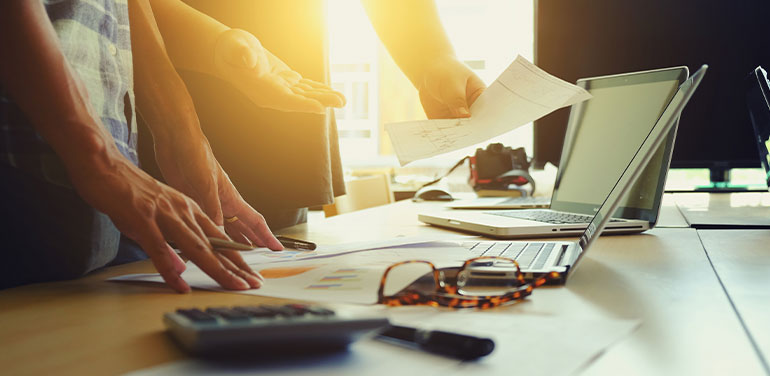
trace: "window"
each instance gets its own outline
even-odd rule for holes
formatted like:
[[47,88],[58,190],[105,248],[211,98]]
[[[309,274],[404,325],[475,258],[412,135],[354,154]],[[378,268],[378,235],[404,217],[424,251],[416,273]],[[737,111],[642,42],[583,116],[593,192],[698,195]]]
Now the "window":
[[[346,95],[348,103],[345,108],[335,110],[339,128],[342,159],[346,167],[398,166],[384,128],[384,124],[401,121],[417,120],[426,118],[419,101],[418,93],[396,65],[378,39],[359,0],[327,0],[332,86]],[[533,55],[533,3],[528,1],[492,0],[436,0],[440,17],[460,59],[473,69],[488,85],[520,54],[532,61]],[[531,123],[489,142],[502,142],[513,147],[524,146],[530,154],[532,150],[532,128]],[[447,167],[464,156],[473,153],[476,147],[485,147],[486,143],[415,163],[424,166]]]

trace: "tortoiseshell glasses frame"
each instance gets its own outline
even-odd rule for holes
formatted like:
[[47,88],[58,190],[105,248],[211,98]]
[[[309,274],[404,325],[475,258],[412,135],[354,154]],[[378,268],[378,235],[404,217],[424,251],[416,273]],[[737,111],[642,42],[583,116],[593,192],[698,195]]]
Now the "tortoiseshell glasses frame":
[[[558,280],[561,276],[556,272],[547,273],[530,282],[526,282],[518,263],[512,259],[501,257],[483,256],[466,260],[457,272],[459,277],[468,267],[480,261],[505,262],[515,266],[515,276],[510,280],[514,286],[504,293],[496,295],[464,295],[457,284],[449,285],[444,280],[443,273],[438,270],[432,262],[421,260],[414,260],[399,262],[388,267],[383,274],[378,291],[378,303],[390,306],[418,305],[441,306],[455,308],[473,308],[486,309],[517,302],[531,295],[534,288],[541,286],[550,280]],[[434,291],[426,292],[408,287],[392,295],[385,296],[385,283],[390,272],[395,268],[406,264],[425,264],[430,267],[435,287]]]

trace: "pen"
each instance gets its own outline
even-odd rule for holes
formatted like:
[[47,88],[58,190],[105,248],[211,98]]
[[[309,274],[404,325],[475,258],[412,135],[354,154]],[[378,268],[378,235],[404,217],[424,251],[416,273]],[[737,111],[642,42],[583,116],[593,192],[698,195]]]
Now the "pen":
[[[250,251],[256,248],[251,245],[236,242],[213,237],[207,237],[208,241],[215,250],[223,249],[241,251]],[[316,244],[311,242],[279,236],[276,237],[284,247],[302,250],[316,250]],[[172,248],[177,248],[173,242],[169,242]]]
[[[207,237],[207,239],[214,250],[226,250],[247,251],[252,251],[255,247],[251,245],[236,242],[212,237]],[[173,242],[167,242],[173,248],[178,249],[177,245]]]
[[210,243],[214,249],[225,249],[243,251],[249,251],[254,249],[254,246],[236,242],[212,237],[207,237]]
[[389,340],[394,339],[426,351],[465,360],[470,360],[485,356],[489,354],[493,351],[495,346],[493,340],[488,338],[483,338],[449,332],[433,330],[434,331],[391,325],[390,327],[381,332],[374,338]]
[[316,249],[316,244],[312,242],[280,236],[275,236],[281,243],[284,247],[291,248],[299,250],[311,250],[311,251]]

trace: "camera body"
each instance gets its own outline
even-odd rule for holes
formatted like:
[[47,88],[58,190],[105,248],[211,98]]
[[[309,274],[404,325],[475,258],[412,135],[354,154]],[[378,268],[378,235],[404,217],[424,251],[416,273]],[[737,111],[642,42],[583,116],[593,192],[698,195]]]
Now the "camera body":
[[534,186],[533,181],[528,172],[530,166],[530,162],[527,158],[524,148],[519,148],[513,149],[500,143],[493,143],[488,145],[485,149],[478,148],[474,156],[469,157],[470,163],[470,184],[475,191],[484,190],[508,190],[511,185],[521,186],[530,183]]

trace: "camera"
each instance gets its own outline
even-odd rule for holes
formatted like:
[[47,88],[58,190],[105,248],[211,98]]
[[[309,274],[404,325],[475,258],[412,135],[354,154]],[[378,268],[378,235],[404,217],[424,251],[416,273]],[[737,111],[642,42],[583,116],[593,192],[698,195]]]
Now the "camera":
[[532,191],[530,194],[534,193],[534,182],[528,171],[531,163],[527,158],[524,148],[519,148],[513,149],[500,143],[493,143],[488,145],[485,149],[477,149],[474,156],[469,157],[470,163],[470,184],[475,191],[486,190],[495,190],[502,191],[509,190],[511,185],[522,186],[528,184],[532,184]]

